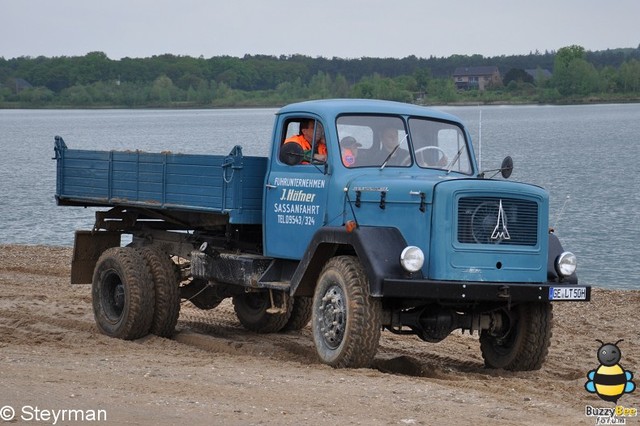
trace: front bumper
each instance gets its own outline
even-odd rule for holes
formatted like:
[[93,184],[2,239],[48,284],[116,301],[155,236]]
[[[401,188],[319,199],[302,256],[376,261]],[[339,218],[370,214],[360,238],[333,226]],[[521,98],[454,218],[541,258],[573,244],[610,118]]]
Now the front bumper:
[[382,297],[420,299],[467,303],[482,302],[531,302],[554,301],[578,301],[583,302],[590,301],[591,293],[591,287],[586,285],[566,284],[552,282],[540,283],[507,283],[485,282],[463,282],[399,279],[383,279],[382,288]]

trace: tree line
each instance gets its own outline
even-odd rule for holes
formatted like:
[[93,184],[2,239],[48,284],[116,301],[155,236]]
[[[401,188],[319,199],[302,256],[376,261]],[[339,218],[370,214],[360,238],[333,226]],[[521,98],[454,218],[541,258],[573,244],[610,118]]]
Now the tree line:
[[[617,49],[592,52],[574,44],[551,52],[531,52],[527,55],[488,57],[480,55],[454,55],[449,57],[361,58],[355,59],[312,57],[301,55],[284,56],[246,55],[242,58],[226,56],[203,58],[167,54],[145,58],[124,58],[114,61],[102,52],[93,52],[78,57],[23,57],[8,59],[0,57],[0,107],[8,108],[39,107],[199,107],[276,106],[301,100],[337,97],[375,98],[427,104],[514,102],[535,102],[550,103],[608,101],[640,101],[640,49]],[[503,78],[501,83],[482,91],[474,90],[462,91],[457,90],[451,75],[457,67],[497,66]],[[526,72],[533,69],[540,71],[538,79]]]

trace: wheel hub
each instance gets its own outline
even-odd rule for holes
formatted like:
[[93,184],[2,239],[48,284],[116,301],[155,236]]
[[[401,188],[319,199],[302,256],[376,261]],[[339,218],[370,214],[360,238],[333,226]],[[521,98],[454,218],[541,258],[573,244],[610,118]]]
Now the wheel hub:
[[325,344],[332,349],[338,348],[344,336],[346,321],[346,307],[344,302],[345,298],[341,288],[337,286],[330,286],[321,300],[320,308],[321,314],[319,317],[320,329]]
[[114,289],[113,298],[113,306],[115,311],[119,313],[122,312],[124,306],[125,300],[125,294],[124,287],[121,283],[117,285],[116,285]]

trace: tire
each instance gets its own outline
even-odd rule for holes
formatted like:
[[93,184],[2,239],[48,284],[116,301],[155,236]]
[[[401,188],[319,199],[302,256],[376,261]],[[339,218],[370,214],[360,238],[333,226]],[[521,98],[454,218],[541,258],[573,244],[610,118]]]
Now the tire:
[[179,315],[180,307],[180,291],[176,276],[174,263],[167,255],[149,247],[141,248],[140,252],[147,262],[149,266],[153,281],[155,300],[154,314],[150,330],[151,333],[161,337],[169,338],[173,336]]
[[115,247],[107,250],[100,256],[94,270],[92,285],[92,294],[94,314],[97,326],[101,332],[109,336],[127,340],[137,339],[148,334],[152,323],[155,300],[152,277],[145,259],[136,249],[123,247]]
[[337,368],[359,368],[369,366],[376,354],[381,333],[381,301],[369,296],[368,283],[363,269],[358,259],[352,256],[339,256],[331,259],[326,263],[319,277],[313,300],[312,315],[312,325],[313,337],[317,352],[322,362]]
[[303,329],[309,322],[311,320],[313,304],[313,299],[310,297],[293,297],[293,305],[290,318],[282,330],[285,331],[297,331]]
[[487,368],[500,368],[515,371],[528,371],[540,369],[546,358],[552,334],[552,304],[547,303],[526,303],[518,305],[510,312],[505,314],[505,320],[511,324],[507,333],[501,337],[492,336],[485,329],[480,336],[481,351]]
[[271,333],[280,331],[288,323],[292,310],[292,298],[281,291],[272,291],[274,303],[276,307],[284,307],[285,312],[279,313],[271,313],[267,311],[272,307],[270,292],[267,291],[244,293],[240,295],[233,296],[234,309],[237,317],[242,325],[245,329],[259,333]]

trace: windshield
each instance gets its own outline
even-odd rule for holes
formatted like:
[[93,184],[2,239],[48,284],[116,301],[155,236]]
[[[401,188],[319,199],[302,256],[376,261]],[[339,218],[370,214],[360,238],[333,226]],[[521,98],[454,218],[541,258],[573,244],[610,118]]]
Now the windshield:
[[414,164],[422,168],[432,168],[471,174],[471,165],[464,132],[461,128],[451,123],[432,120],[420,117],[413,117],[408,120],[408,130],[402,117],[394,116],[362,115],[340,116],[337,121],[337,127],[340,144],[341,156],[343,165],[350,168],[359,167],[409,167]]

